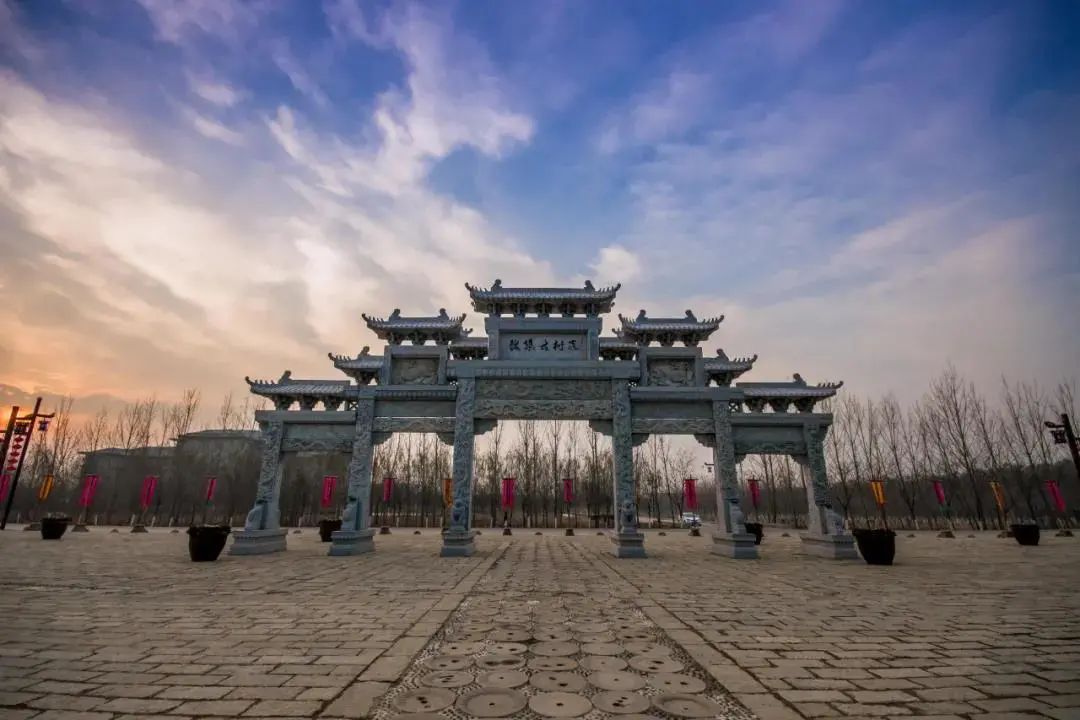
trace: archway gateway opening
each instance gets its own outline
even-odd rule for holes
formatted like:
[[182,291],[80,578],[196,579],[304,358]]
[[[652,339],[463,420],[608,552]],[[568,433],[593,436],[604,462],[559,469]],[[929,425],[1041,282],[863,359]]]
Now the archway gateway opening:
[[619,557],[645,557],[644,537],[639,528],[633,449],[653,435],[688,435],[712,450],[717,516],[712,551],[735,558],[756,558],[754,536],[746,532],[736,465],[748,453],[773,453],[794,456],[808,475],[809,524],[803,539],[807,551],[830,557],[855,557],[853,542],[829,500],[823,443],[832,415],[814,412],[816,403],[834,395],[840,383],[809,385],[797,374],[793,382],[733,382],[752,368],[756,357],[730,358],[721,350],[707,359],[698,345],[715,333],[723,317],[700,320],[689,310],[679,318],[650,318],[643,309],[635,318],[619,315],[620,326],[603,338],[601,316],[610,312],[619,286],[596,289],[588,280],[583,288],[508,288],[498,280],[489,289],[467,285],[474,311],[483,313],[486,338],[474,337],[463,326],[466,314],[405,317],[396,309],[386,318],[363,316],[370,330],[387,343],[380,356],[364,348],[356,357],[329,355],[335,367],[349,377],[341,380],[296,380],[288,370],[276,381],[247,380],[253,393],[272,399],[275,409],[257,413],[264,440],[257,497],[242,530],[234,534],[233,555],[284,551],[287,533],[278,524],[283,454],[300,450],[336,450],[350,453],[341,531],[334,532],[330,555],[354,555],[374,550],[371,505],[374,448],[395,433],[432,433],[452,448],[452,493],[447,531],[442,535],[441,555],[466,556],[475,552],[476,438],[492,431],[500,420],[581,420],[611,440],[612,552]]

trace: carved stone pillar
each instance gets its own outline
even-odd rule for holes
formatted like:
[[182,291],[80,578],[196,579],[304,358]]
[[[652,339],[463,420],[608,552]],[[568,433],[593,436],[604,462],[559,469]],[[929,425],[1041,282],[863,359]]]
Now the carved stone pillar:
[[359,398],[357,403],[355,429],[351,456],[347,472],[347,503],[342,515],[342,528],[332,534],[332,543],[327,554],[334,556],[363,554],[374,550],[373,531],[370,521],[370,504],[374,447],[373,429],[374,411],[374,398]]
[[279,421],[262,423],[262,455],[260,473],[254,506],[246,517],[244,530],[234,532],[230,555],[265,554],[286,550],[286,530],[280,527],[280,492],[284,470],[281,455],[282,442],[284,434],[284,424]]
[[613,380],[613,392],[612,447],[613,457],[615,534],[612,538],[614,545],[613,554],[618,557],[646,558],[643,544],[644,536],[639,530],[636,503],[636,492],[633,468],[633,443],[631,405],[629,386],[626,380]]
[[460,378],[458,384],[455,413],[453,464],[453,495],[448,529],[444,536],[440,556],[471,556],[475,551],[475,532],[471,529],[473,468],[474,454],[475,428],[474,416],[476,397],[475,378]]
[[727,401],[713,400],[714,435],[712,444],[714,477],[717,496],[718,532],[713,535],[713,553],[740,559],[755,559],[758,555],[754,535],[746,532],[740,501],[733,432]]
[[841,517],[833,510],[828,486],[824,442],[828,429],[827,425],[806,425],[804,429],[804,438],[807,450],[806,457],[796,458],[800,465],[808,499],[808,531],[801,535],[804,552],[818,556],[833,559],[857,559],[858,555],[851,535],[847,533]]

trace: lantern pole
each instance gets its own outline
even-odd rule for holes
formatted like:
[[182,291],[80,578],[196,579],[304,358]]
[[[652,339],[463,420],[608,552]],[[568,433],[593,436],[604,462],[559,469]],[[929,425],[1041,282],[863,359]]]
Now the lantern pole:
[[[31,444],[33,436],[34,427],[38,419],[52,419],[56,413],[44,414],[39,413],[43,398],[39,396],[36,400],[33,412],[29,415],[17,420],[28,422],[27,429],[27,434],[12,481],[3,516],[0,520],[0,530],[5,529],[17,488],[23,465]],[[3,459],[6,463],[6,452],[11,442],[10,437],[15,425],[13,412],[13,420],[9,420],[9,427],[8,438],[5,442],[5,451]]]
[[[1062,413],[1060,416],[1061,423],[1055,423],[1051,421],[1045,421],[1045,426],[1053,431],[1064,431],[1064,442],[1068,445],[1073,461],[1077,476],[1078,483],[1080,483],[1080,444],[1074,430],[1068,413]],[[1059,432],[1054,432],[1055,444],[1062,444]]]

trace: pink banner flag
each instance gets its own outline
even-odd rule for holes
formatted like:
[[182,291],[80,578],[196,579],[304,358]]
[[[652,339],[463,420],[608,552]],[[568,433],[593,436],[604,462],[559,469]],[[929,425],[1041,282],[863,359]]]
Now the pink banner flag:
[[94,495],[98,486],[100,479],[98,475],[87,475],[84,480],[84,484],[79,503],[82,507],[88,508],[92,504]]
[[145,510],[150,506],[157,486],[158,480],[158,476],[147,476],[144,480],[140,500],[141,507]]
[[385,504],[391,501],[393,494],[394,479],[391,477],[384,477],[382,489],[382,500]]
[[1064,513],[1066,509],[1066,503],[1059,486],[1056,480],[1047,480],[1046,485],[1056,508],[1059,513]]
[[752,505],[755,510],[758,508],[760,499],[760,481],[756,478],[751,478],[747,479]]
[[684,478],[684,504],[688,510],[692,511],[697,509],[696,478]]
[[216,490],[217,478],[213,476],[207,477],[207,483],[205,499],[207,503],[212,501]]
[[338,477],[329,475],[323,477],[323,484],[321,502],[321,506],[324,508],[328,508],[332,503],[333,495]]
[[941,480],[933,480],[933,486],[934,492],[939,506],[946,506],[946,497],[944,488]]
[[515,478],[509,477],[502,480],[501,506],[504,511],[512,509],[514,501],[514,490]]
[[563,496],[564,502],[568,505],[572,504],[574,500],[573,483],[573,478],[563,478]]

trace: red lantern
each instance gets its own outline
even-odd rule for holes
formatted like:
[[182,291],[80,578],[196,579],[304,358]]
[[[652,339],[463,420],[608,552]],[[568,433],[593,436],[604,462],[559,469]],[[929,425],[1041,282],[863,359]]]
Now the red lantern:
[[338,477],[329,475],[323,477],[323,482],[321,502],[321,506],[324,508],[328,508],[332,503],[333,495]]
[[150,506],[158,481],[158,476],[147,476],[144,480],[140,497],[140,502],[141,506],[145,511]]
[[504,511],[507,511],[512,509],[514,502],[514,489],[515,479],[511,477],[502,479],[502,483],[501,506]]
[[382,488],[382,500],[385,504],[391,501],[393,493],[394,479],[391,477],[384,477]]
[[563,496],[564,502],[568,505],[572,504],[574,500],[573,485],[573,478],[563,478]]
[[214,475],[207,478],[206,494],[205,499],[207,503],[210,503],[213,499],[215,492],[217,483],[217,479]]
[[686,478],[684,481],[684,504],[688,510],[692,511],[697,509],[698,501],[696,490],[696,478]]

